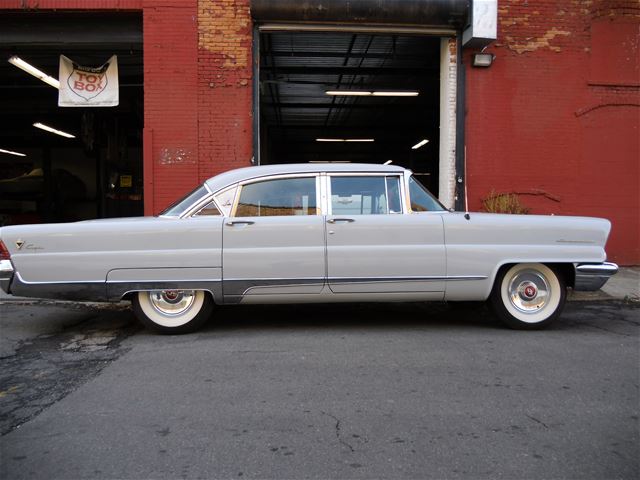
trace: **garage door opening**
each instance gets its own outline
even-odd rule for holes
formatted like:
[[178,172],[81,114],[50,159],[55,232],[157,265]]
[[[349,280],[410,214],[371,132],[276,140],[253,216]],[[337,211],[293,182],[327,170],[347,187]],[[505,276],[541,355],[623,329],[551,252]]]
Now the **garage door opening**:
[[[20,12],[3,12],[0,24],[0,91],[2,126],[0,134],[0,158],[0,225],[83,220],[96,218],[143,215],[142,133],[143,115],[142,16],[139,12],[100,13]],[[61,53],[82,66],[97,67],[103,64],[113,55],[117,56],[119,75],[119,105],[115,107],[73,108],[58,107],[58,90],[9,63],[7,59],[16,56],[56,79]],[[36,121],[75,136],[69,138],[33,127]]]
[[443,40],[437,36],[354,32],[268,31],[259,33],[259,163],[264,164],[321,162],[385,163],[389,161],[413,170],[434,194],[439,195],[439,182],[441,79],[440,70]]

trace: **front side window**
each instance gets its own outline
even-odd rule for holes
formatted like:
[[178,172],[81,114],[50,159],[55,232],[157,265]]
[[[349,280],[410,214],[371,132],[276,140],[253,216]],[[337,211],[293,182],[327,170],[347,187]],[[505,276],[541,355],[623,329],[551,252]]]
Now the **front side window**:
[[363,215],[380,214],[401,213],[401,206],[399,182],[399,177],[393,176],[336,176],[331,178],[331,199],[332,215]]
[[409,192],[412,212],[440,211],[446,210],[418,180],[411,176],[409,180]]
[[314,215],[318,214],[316,198],[316,177],[305,177],[303,178],[291,178],[268,180],[244,185],[241,189],[235,216],[240,217],[273,216]]

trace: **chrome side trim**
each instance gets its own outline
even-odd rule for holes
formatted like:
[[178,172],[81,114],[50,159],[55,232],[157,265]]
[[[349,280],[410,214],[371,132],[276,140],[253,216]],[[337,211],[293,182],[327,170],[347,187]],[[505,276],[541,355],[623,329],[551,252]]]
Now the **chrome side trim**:
[[84,282],[24,282],[17,272],[9,286],[11,294],[18,296],[67,300],[96,301],[119,301],[128,293],[140,291],[165,290],[202,290],[210,292],[213,296],[215,301],[222,302],[222,280],[174,280],[146,282],[133,282],[121,281],[108,283],[104,281]]
[[309,285],[324,285],[326,280],[322,277],[313,277],[309,278],[300,278],[296,279],[288,278],[256,279],[224,279],[224,290],[225,302],[228,297],[242,297],[248,293],[253,289],[263,287],[285,287]]
[[575,283],[574,290],[579,291],[595,291],[600,289],[607,282],[609,278],[617,273],[619,268],[617,264],[609,262],[603,262],[605,263],[593,264],[574,264],[575,270]]
[[385,283],[408,282],[449,281],[458,281],[481,280],[488,278],[487,276],[413,276],[411,277],[381,277],[377,278],[365,277],[355,277],[351,278],[347,277],[333,277],[329,279],[329,283],[334,284],[361,283]]
[[563,239],[560,239],[556,240],[556,243],[579,244],[592,244],[596,243],[594,241],[584,240],[575,240]]
[[63,300],[96,301],[107,301],[105,282],[43,282],[27,283],[22,280],[17,271],[9,286],[9,290],[12,295],[18,296],[40,298],[47,298]]
[[27,281],[22,278],[19,272],[16,272],[16,276],[22,284],[29,285],[43,285],[66,284],[64,285],[73,284],[103,284],[106,282],[103,280],[90,280],[68,281]]
[[328,283],[323,277],[297,278],[272,278],[250,279],[224,279],[224,290],[225,302],[231,297],[241,297],[249,293],[252,289],[264,287],[283,287],[309,285],[323,285],[327,283],[335,285],[342,284],[370,284],[412,282],[458,281],[473,281],[484,280],[489,277],[478,275],[476,276],[424,276],[404,277],[380,277],[376,278],[368,277],[355,277],[351,278],[343,277],[332,277],[328,279]]

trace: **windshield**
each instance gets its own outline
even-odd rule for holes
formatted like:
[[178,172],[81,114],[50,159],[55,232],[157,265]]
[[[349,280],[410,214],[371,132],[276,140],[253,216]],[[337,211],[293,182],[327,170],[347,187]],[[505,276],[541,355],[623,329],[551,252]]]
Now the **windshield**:
[[444,206],[412,175],[409,180],[409,191],[411,206],[411,210],[415,212],[440,211],[446,210]]
[[194,190],[186,196],[173,204],[163,211],[160,215],[163,216],[179,216],[183,214],[186,210],[200,199],[209,193],[207,189],[202,185]]

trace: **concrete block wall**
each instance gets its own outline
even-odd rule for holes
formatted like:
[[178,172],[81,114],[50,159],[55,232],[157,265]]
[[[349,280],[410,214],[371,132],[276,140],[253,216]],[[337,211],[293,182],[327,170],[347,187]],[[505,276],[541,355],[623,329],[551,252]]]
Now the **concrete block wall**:
[[466,89],[466,157],[468,202],[471,210],[481,209],[482,201],[492,190],[501,193],[516,193],[532,213],[599,216],[612,220],[612,232],[607,249],[611,260],[627,265],[640,263],[640,77],[638,73],[640,18],[640,5],[637,1],[503,0],[499,3],[498,40],[484,51],[496,55],[493,65],[488,69],[471,68],[472,51],[465,51],[464,61],[467,66]]

